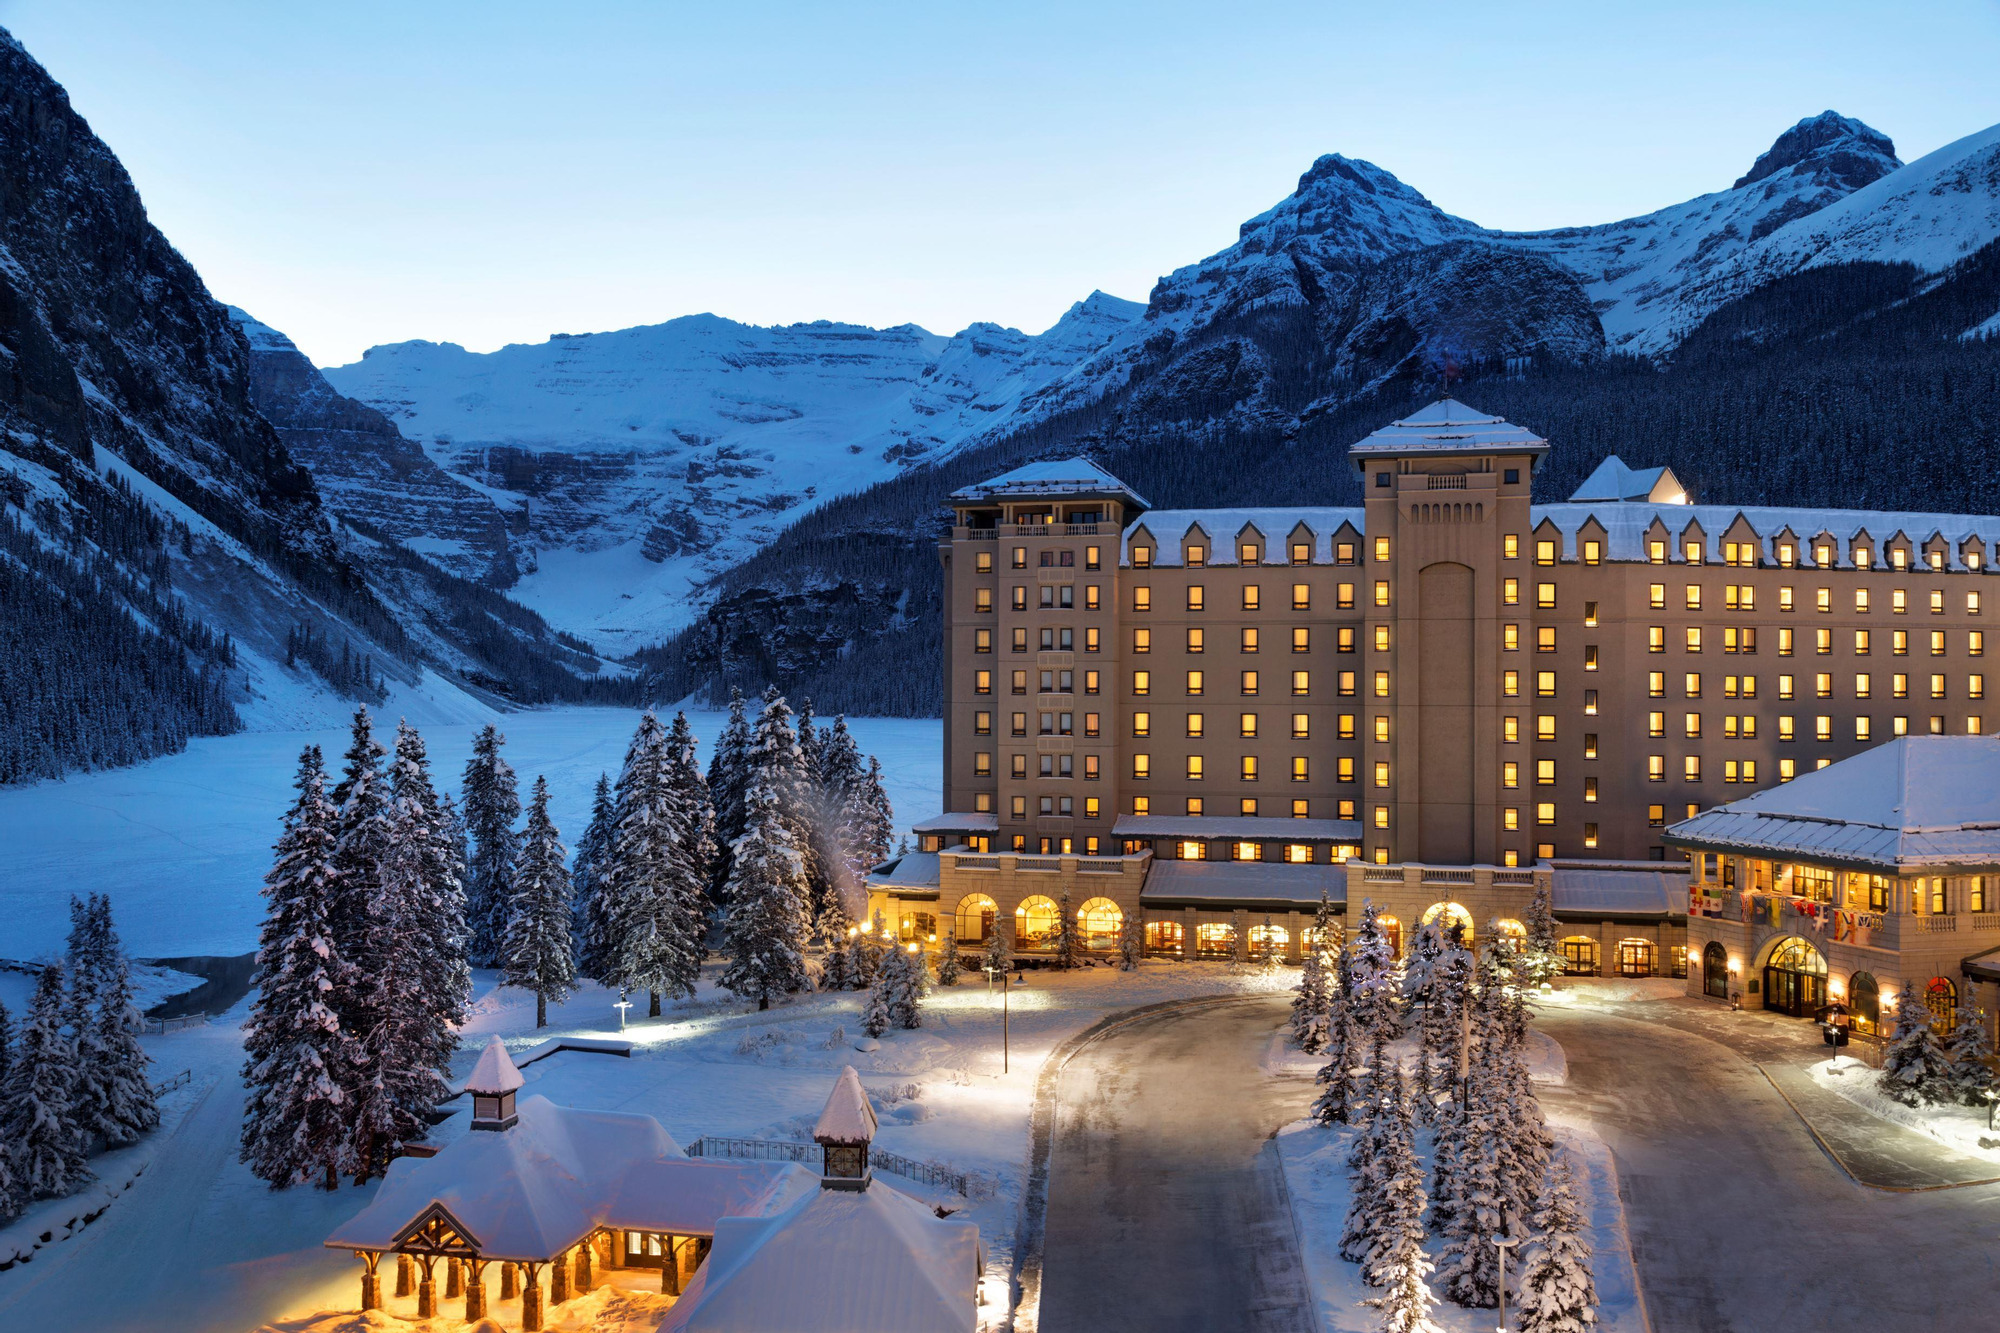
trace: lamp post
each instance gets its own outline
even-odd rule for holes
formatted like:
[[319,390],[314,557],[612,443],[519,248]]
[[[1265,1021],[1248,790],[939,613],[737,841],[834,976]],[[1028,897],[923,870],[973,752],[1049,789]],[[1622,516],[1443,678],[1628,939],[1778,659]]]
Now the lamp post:
[[1003,1005],[1003,1075],[1010,1072],[1008,1003],[1008,984],[1005,974],[1005,968],[995,969],[990,962],[980,969],[988,976],[990,993],[992,983],[997,973],[1000,982]]
[[626,1031],[626,1011],[631,1007],[632,1001],[622,998],[613,1005],[620,1011],[620,1032]]
[[1512,1239],[1496,1237],[1492,1240],[1499,1252],[1498,1311],[1498,1321],[1496,1325],[1496,1333],[1507,1333],[1506,1302],[1506,1260],[1508,1248],[1521,1243],[1521,1238]]

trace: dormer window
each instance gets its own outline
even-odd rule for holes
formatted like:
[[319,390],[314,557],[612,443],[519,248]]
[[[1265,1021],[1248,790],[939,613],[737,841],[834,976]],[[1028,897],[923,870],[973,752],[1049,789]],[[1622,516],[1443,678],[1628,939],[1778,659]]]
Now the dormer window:
[[1206,556],[1206,546],[1190,544],[1185,547],[1184,564],[1190,568],[1199,568],[1205,566]]
[[1853,563],[1857,569],[1864,570],[1870,568],[1871,558],[1871,553],[1866,547],[1856,546],[1853,550]]
[[1258,564],[1260,559],[1260,549],[1257,544],[1250,542],[1241,542],[1239,546],[1239,564],[1245,566],[1254,566]]
[[1132,563],[1135,568],[1147,568],[1151,566],[1153,553],[1151,546],[1134,546],[1132,550]]
[[1905,569],[1908,564],[1908,552],[1901,548],[1893,548],[1890,553],[1890,560],[1892,568],[1899,571]]
[[1795,544],[1788,542],[1781,542],[1778,549],[1780,567],[1790,568],[1795,566],[1797,558]]
[[1830,544],[1821,543],[1814,546],[1814,560],[1816,565],[1823,567],[1829,566],[1833,563],[1832,548]]
[[1978,570],[1982,564],[1982,553],[1978,547],[1971,547],[1964,552],[1964,562],[1967,568],[1973,570]]

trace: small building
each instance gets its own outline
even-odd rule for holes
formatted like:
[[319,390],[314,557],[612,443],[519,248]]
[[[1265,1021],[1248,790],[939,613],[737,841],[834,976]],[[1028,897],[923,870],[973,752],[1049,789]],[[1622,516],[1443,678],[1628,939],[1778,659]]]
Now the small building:
[[[1856,1031],[1874,1034],[1903,985],[1920,986],[1939,1025],[1950,1023],[1963,986],[1995,986],[1992,956],[2000,945],[2000,737],[1925,735],[1900,738],[1755,795],[1707,810],[1666,830],[1668,841],[1690,853],[1691,895],[1699,908],[1689,917],[1689,993],[1725,1000],[1738,993],[1746,1004],[1808,1017],[1832,1000],[1848,1004]],[[1993,1013],[1994,991],[1987,990],[1982,1007]]]
[[[660,1291],[677,1298],[668,1327],[784,1329],[806,1324],[731,1321],[756,1298],[733,1276],[746,1267],[776,1292],[828,1292],[852,1282],[878,1294],[840,1298],[881,1312],[883,1322],[819,1323],[810,1327],[963,1332],[974,1328],[980,1257],[976,1225],[938,1217],[922,1203],[869,1179],[867,1155],[875,1118],[852,1068],[843,1071],[824,1116],[828,1174],[820,1176],[795,1163],[690,1158],[652,1116],[563,1108],[538,1095],[519,1099],[524,1080],[496,1035],[466,1082],[474,1112],[467,1134],[428,1157],[394,1161],[374,1200],[324,1243],[355,1252],[363,1263],[362,1310],[382,1309],[379,1264],[385,1255],[397,1255],[397,1295],[416,1297],[419,1318],[436,1316],[440,1299],[462,1298],[468,1323],[487,1316],[486,1268],[500,1265],[499,1299],[522,1301],[522,1329],[542,1329],[547,1308],[590,1290],[603,1268],[658,1269]],[[717,1253],[725,1258],[726,1285],[707,1278]],[[822,1203],[831,1190],[853,1204]]]

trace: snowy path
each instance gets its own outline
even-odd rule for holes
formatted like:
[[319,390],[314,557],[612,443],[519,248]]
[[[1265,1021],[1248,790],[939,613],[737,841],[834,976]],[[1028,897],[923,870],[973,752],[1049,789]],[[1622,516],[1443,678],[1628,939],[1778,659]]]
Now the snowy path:
[[[1778,1030],[1760,1020],[1670,1003],[1546,1009],[1536,1020],[1563,1044],[1570,1064],[1567,1086],[1541,1090],[1549,1112],[1587,1120],[1613,1149],[1623,1184],[1635,1260],[1655,1333],[1845,1333],[1917,1333],[1941,1327],[1945,1311],[1990,1309],[2000,1297],[2000,1260],[1986,1240],[1990,1236],[2000,1185],[1923,1193],[1884,1193],[1855,1186],[1827,1157],[1755,1062],[1771,1048],[1806,1047],[1815,1030],[1799,1022]],[[1727,1042],[1687,1030],[1703,1023]]]
[[1286,1000],[1275,997],[1154,1013],[1113,1031],[1076,1055],[1059,1080],[1039,1324],[1046,1333],[1113,1329],[1304,1332],[1313,1326],[1284,1187],[1267,1140],[1277,1127],[1300,1116],[1311,1099],[1310,1084],[1271,1078],[1259,1067],[1270,1032],[1285,1019]]

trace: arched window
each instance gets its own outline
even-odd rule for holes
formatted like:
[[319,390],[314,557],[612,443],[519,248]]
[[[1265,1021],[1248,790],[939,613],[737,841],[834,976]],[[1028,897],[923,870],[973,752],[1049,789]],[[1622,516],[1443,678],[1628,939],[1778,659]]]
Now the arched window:
[[1824,956],[1808,941],[1796,936],[1778,940],[1767,957],[1762,976],[1764,1009],[1790,1014],[1795,1017],[1813,1017],[1825,1006],[1827,999],[1827,966]]
[[1183,956],[1185,945],[1184,924],[1179,921],[1165,921],[1153,920],[1145,923],[1145,947],[1148,952],[1168,954],[1178,957]]
[[1205,922],[1197,926],[1197,958],[1233,958],[1235,954],[1235,932],[1233,924],[1226,922]]
[[1269,924],[1261,924],[1249,928],[1249,957],[1260,960],[1271,957],[1283,957],[1289,942],[1289,932],[1285,927]]
[[1635,938],[1620,940],[1618,947],[1618,975],[1630,977],[1648,977],[1654,974],[1654,946],[1651,941]]
[[1344,940],[1344,927],[1338,922],[1329,923],[1324,942],[1319,937],[1320,931],[1314,926],[1303,927],[1300,933],[1301,945],[1303,949],[1322,949],[1329,952],[1336,951],[1342,947]]
[[1773,950],[1766,963],[1767,967],[1823,976],[1828,972],[1825,958],[1809,943],[1800,937],[1790,937],[1780,942]]
[[955,932],[959,943],[983,943],[989,940],[994,931],[998,913],[997,903],[986,894],[967,894],[958,901],[955,917]]
[[1046,896],[1037,895],[1024,900],[1015,910],[1015,950],[1020,951],[1043,951],[1052,949],[1059,926],[1059,914],[1057,904]]
[[1559,950],[1563,958],[1563,971],[1565,975],[1584,976],[1598,975],[1598,943],[1595,938],[1586,936],[1571,936],[1559,941]]
[[1926,984],[1924,997],[1926,1006],[1930,1013],[1933,1027],[1941,1032],[1948,1031],[1956,1022],[1957,993],[1955,984],[1947,977],[1935,976]]
[[935,941],[937,934],[937,919],[934,913],[918,911],[905,911],[900,914],[898,932],[900,940],[904,942],[921,942]]
[[1458,941],[1463,947],[1471,948],[1474,940],[1473,919],[1468,909],[1456,902],[1439,902],[1426,909],[1420,919],[1420,925],[1437,921],[1440,933],[1449,943],[1454,927],[1459,932]]
[[1848,998],[1852,1027],[1866,1035],[1880,1031],[1880,994],[1878,981],[1868,971],[1857,971],[1851,975],[1848,987]]
[[1703,974],[1703,992],[1707,997],[1727,999],[1729,995],[1728,957],[1726,947],[1717,941],[1710,941],[1703,949],[1701,963]]
[[1388,944],[1392,957],[1400,958],[1402,953],[1402,926],[1397,917],[1382,914],[1378,919],[1379,925]]
[[1515,941],[1525,941],[1527,932],[1524,924],[1515,918],[1497,919],[1491,924],[1499,937]]
[[1085,901],[1078,910],[1078,925],[1084,947],[1093,950],[1109,951],[1117,948],[1124,921],[1122,909],[1109,898],[1095,897]]

